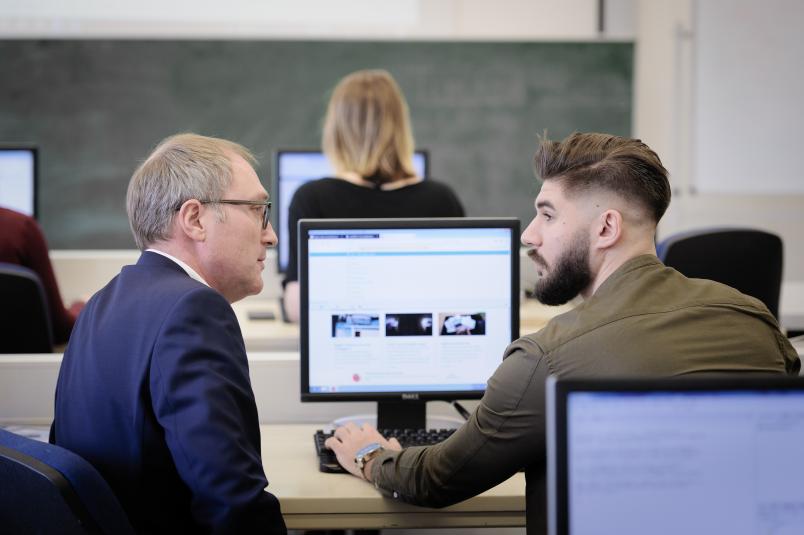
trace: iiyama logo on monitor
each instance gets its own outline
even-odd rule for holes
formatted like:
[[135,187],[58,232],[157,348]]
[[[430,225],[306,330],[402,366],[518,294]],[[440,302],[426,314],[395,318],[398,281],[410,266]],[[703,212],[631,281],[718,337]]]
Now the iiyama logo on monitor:
[[419,398],[419,394],[417,393],[402,393],[400,397],[404,400],[418,400]]

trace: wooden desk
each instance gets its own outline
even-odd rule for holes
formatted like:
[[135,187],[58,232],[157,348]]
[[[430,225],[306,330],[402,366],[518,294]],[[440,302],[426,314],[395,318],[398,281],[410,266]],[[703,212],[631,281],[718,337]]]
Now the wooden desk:
[[[299,328],[298,324],[285,323],[282,318],[278,299],[247,298],[232,305],[240,326],[248,352],[271,351],[299,351]],[[254,312],[261,313],[272,313],[275,319],[251,319],[249,314]]]
[[476,497],[443,509],[433,509],[414,506],[384,497],[370,484],[348,474],[328,474],[319,472],[313,442],[313,432],[323,426],[309,425],[261,425],[263,463],[270,483],[268,489],[278,497],[287,526],[291,529],[355,529],[520,526],[525,526],[525,481],[523,473],[519,473],[496,487]]

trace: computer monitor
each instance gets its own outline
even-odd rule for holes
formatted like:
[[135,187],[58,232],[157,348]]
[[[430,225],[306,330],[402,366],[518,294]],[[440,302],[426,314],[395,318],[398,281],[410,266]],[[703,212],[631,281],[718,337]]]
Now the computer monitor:
[[[325,155],[320,150],[312,149],[278,150],[275,155],[275,181],[273,193],[274,211],[276,218],[274,225],[278,236],[277,259],[277,270],[282,273],[286,271],[289,258],[289,249],[290,245],[289,234],[288,210],[295,191],[302,185],[311,180],[333,176],[334,171]],[[426,179],[429,175],[429,152],[425,150],[419,150],[414,153],[413,161],[416,174]]]
[[8,208],[37,218],[37,183],[38,179],[37,156],[37,148],[28,146],[0,146],[0,206]]
[[726,533],[732,535],[766,533],[799,533],[804,525],[804,462],[800,461],[804,438],[804,378],[740,377],[622,380],[548,380],[548,472],[549,534],[554,535],[581,535],[593,533],[639,534]]
[[425,401],[481,398],[487,382],[500,363],[505,347],[519,335],[519,220],[512,218],[446,218],[428,219],[301,220],[299,224],[300,250],[301,335],[301,401],[378,401],[377,427],[425,429]]

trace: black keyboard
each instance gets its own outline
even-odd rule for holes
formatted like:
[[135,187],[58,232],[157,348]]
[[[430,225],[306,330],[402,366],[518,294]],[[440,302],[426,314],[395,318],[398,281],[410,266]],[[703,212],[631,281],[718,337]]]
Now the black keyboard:
[[[383,429],[378,431],[387,439],[396,438],[403,448],[414,446],[425,446],[439,443],[453,434],[456,429]],[[332,433],[326,433],[322,430],[318,430],[314,436],[315,447],[319,460],[319,471],[329,473],[343,473],[347,471],[341,467],[333,451],[324,446],[325,439],[332,437]]]

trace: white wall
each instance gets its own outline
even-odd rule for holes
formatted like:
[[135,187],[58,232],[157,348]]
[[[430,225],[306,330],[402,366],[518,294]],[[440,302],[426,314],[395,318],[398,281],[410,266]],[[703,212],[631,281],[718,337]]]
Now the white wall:
[[[804,242],[800,236],[804,223],[804,195],[794,192],[780,194],[778,185],[765,187],[772,178],[757,175],[750,177],[754,191],[728,186],[734,169],[756,169],[758,165],[773,169],[775,160],[785,160],[788,170],[795,160],[797,139],[791,129],[804,121],[804,99],[785,90],[777,90],[767,97],[769,85],[801,87],[804,44],[804,21],[801,4],[791,0],[768,0],[763,2],[710,0],[637,0],[634,133],[659,153],[672,175],[673,201],[660,229],[660,238],[677,231],[708,226],[741,226],[761,228],[780,234],[785,244],[784,281],[789,286],[800,286],[804,278]],[[717,34],[731,34],[738,31],[749,45],[742,47],[740,86],[736,87],[713,75],[712,69],[722,62],[734,61],[734,51],[717,39]],[[764,20],[781,20],[789,17],[781,36],[776,34],[774,26],[760,23]],[[720,169],[717,188],[699,186],[712,182],[712,176],[699,176]],[[804,303],[783,302],[781,306],[803,310]],[[730,104],[712,109],[718,99]],[[799,302],[802,291],[789,292]],[[702,76],[700,66],[709,67]],[[800,28],[798,32],[791,31],[790,26]],[[797,179],[804,182],[804,171]]]
[[799,0],[767,0],[760,3],[753,0],[700,0],[695,3],[693,23],[695,58],[693,80],[693,139],[692,172],[694,192],[750,195],[772,193],[781,195],[792,194],[804,198],[804,175],[798,150],[804,112],[801,100],[804,93],[804,3]]
[[[102,0],[41,0],[37,2],[16,2],[12,0],[0,0],[0,37],[116,37],[207,38],[211,37],[308,39],[313,38],[370,39],[492,39],[515,40],[544,39],[586,39],[598,37],[597,0],[397,0],[384,2],[368,0],[309,0],[258,2],[251,0],[230,0],[226,2],[199,2],[188,0],[141,0],[137,2],[110,2]],[[628,36],[632,0],[609,0],[606,16],[617,37]]]

